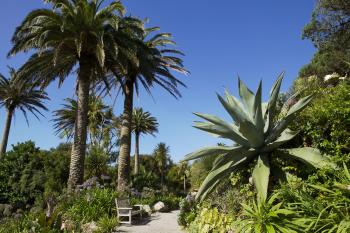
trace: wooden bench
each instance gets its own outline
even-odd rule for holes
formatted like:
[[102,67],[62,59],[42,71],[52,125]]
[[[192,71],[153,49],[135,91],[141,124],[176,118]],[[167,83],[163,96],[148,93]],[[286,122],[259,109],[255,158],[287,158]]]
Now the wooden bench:
[[[132,224],[132,216],[140,214],[140,215],[142,219],[142,211],[143,213],[142,205],[137,205],[131,206],[130,203],[129,199],[118,199],[116,198],[115,200],[117,212],[117,216],[120,223]],[[121,221],[121,217],[128,217],[128,221]]]

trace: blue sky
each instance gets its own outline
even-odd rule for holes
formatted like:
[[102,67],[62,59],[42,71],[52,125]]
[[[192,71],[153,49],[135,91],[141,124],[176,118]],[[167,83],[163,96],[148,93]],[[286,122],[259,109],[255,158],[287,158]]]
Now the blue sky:
[[[310,19],[314,1],[241,0],[229,1],[225,0],[211,1],[207,0],[197,1],[180,0],[176,1],[164,0],[123,0],[127,13],[142,18],[149,18],[149,26],[160,26],[163,31],[172,33],[177,43],[177,48],[185,52],[184,60],[186,67],[192,74],[188,77],[179,76],[189,87],[181,89],[183,97],[178,101],[159,88],[155,88],[152,97],[143,92],[135,100],[135,105],[140,106],[149,111],[158,119],[160,125],[159,132],[156,137],[146,136],[141,137],[140,153],[151,153],[157,143],[164,142],[170,146],[171,155],[174,161],[181,160],[185,154],[204,146],[214,145],[222,140],[215,138],[191,127],[194,120],[198,120],[191,112],[200,112],[214,114],[224,118],[229,119],[217,100],[215,93],[222,93],[226,87],[236,95],[237,79],[238,74],[251,89],[256,89],[259,80],[263,79],[263,88],[265,97],[278,74],[282,71],[286,71],[286,77],[283,86],[283,90],[287,90],[296,77],[300,67],[309,62],[315,51],[310,41],[301,40],[302,28]],[[61,89],[57,89],[57,83],[51,84],[47,90],[51,99],[48,105],[50,112],[44,113],[45,117],[39,121],[30,116],[30,123],[28,127],[21,113],[17,113],[13,122],[9,140],[9,144],[31,140],[35,141],[38,146],[47,149],[55,146],[63,140],[54,135],[51,119],[51,112],[61,106],[63,98],[72,97],[75,77],[71,75]],[[28,55],[22,54],[7,60],[6,55],[11,46],[10,39],[15,29],[30,10],[45,6],[41,0],[4,0],[2,4],[0,26],[0,72],[6,76],[8,72],[7,65],[18,67],[25,62]],[[122,96],[118,96],[117,103],[114,108],[115,112],[119,114],[122,110]],[[0,132],[2,133],[5,120],[5,111],[0,109]]]

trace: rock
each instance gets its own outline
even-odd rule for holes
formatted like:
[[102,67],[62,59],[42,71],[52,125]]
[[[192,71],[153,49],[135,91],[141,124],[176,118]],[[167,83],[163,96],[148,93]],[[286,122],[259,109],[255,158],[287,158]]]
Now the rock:
[[13,215],[13,218],[17,219],[21,219],[23,215],[21,213],[17,213]]
[[96,223],[97,222],[92,221],[92,222],[84,224],[83,226],[82,224],[82,231],[85,233],[93,233],[98,231],[99,229],[99,228]]
[[16,212],[18,214],[23,214],[24,211],[21,209],[17,209]]
[[62,222],[60,229],[61,230],[65,232],[73,232],[75,230],[75,226],[73,222],[69,220],[66,220]]
[[149,205],[143,205],[142,208],[148,215],[151,215],[152,211],[152,210]]
[[156,203],[153,207],[153,209],[157,212],[162,212],[167,210],[167,209],[164,203],[160,201]]
[[10,217],[12,213],[13,206],[8,204],[5,204],[5,206],[3,212],[3,216],[8,217]]

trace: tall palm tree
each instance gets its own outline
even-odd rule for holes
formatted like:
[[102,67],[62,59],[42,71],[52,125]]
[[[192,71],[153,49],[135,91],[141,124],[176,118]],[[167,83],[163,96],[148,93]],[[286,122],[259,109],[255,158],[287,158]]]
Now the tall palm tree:
[[156,136],[153,134],[158,132],[158,123],[156,118],[152,116],[148,111],[144,112],[142,108],[134,108],[132,115],[132,130],[135,135],[135,162],[134,173],[137,175],[139,172],[139,139],[141,134],[150,134],[154,136]]
[[123,79],[117,79],[123,90],[124,98],[124,108],[122,116],[122,122],[120,134],[120,148],[118,162],[118,191],[124,191],[128,183],[129,176],[130,160],[131,133],[133,101],[134,91],[138,94],[139,86],[143,86],[148,93],[151,93],[151,89],[154,85],[158,85],[175,97],[182,97],[177,87],[186,85],[173,75],[171,71],[176,71],[184,74],[188,73],[183,66],[183,61],[175,55],[183,55],[180,51],[168,48],[169,44],[174,46],[175,42],[171,40],[171,35],[168,33],[162,33],[151,36],[152,32],[159,30],[159,28],[150,28],[145,30],[134,42],[129,51],[129,54],[118,54],[123,57],[119,58],[118,69]]
[[[103,129],[111,125],[114,117],[111,107],[105,105],[100,97],[90,96],[88,108],[88,130],[90,137],[90,144],[96,145],[100,143],[103,139]],[[57,135],[61,137],[65,137],[69,140],[74,136],[74,132],[76,121],[78,104],[76,100],[69,98],[65,99],[65,103],[61,109],[54,111],[53,116],[54,127]]]
[[46,93],[39,90],[34,86],[24,82],[18,77],[17,71],[13,68],[9,67],[10,72],[10,78],[6,78],[4,75],[0,74],[0,107],[5,107],[7,111],[7,117],[5,125],[4,130],[2,141],[0,149],[0,156],[1,158],[6,151],[12,119],[12,118],[15,113],[16,109],[21,110],[28,124],[27,112],[32,113],[35,117],[39,119],[38,115],[42,115],[40,110],[47,110],[43,102],[49,99]]
[[34,10],[27,15],[22,23],[16,30],[12,39],[13,46],[8,56],[17,54],[17,52],[34,50],[34,53],[24,66],[22,67],[21,72],[25,76],[30,76],[34,81],[39,83],[44,87],[56,79],[59,78],[59,84],[62,84],[76,66],[77,68],[77,94],[78,98],[77,111],[77,125],[74,136],[74,143],[71,156],[70,171],[68,186],[73,189],[77,184],[82,183],[84,175],[84,162],[86,150],[86,146],[88,119],[88,112],[89,92],[92,85],[104,76],[105,65],[105,61],[110,58],[106,55],[113,51],[117,52],[118,46],[114,39],[114,32],[118,30],[120,18],[124,11],[122,4],[118,1],[114,1],[105,7],[102,7],[103,0],[45,0],[53,6],[47,10],[47,8]]
[[169,152],[170,150],[168,146],[167,147],[165,143],[159,143],[156,147],[153,153],[155,159],[157,164],[157,167],[159,171],[161,178],[161,187],[163,187],[164,183],[164,176],[167,164],[169,160]]

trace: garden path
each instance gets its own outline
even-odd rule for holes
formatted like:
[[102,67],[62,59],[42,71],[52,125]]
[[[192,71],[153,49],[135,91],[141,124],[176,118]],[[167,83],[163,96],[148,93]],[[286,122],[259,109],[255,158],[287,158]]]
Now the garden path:
[[179,211],[173,211],[169,213],[159,213],[151,214],[153,215],[149,218],[143,221],[130,226],[126,225],[119,227],[117,232],[134,233],[181,233],[183,232],[177,222],[177,216],[179,213]]

